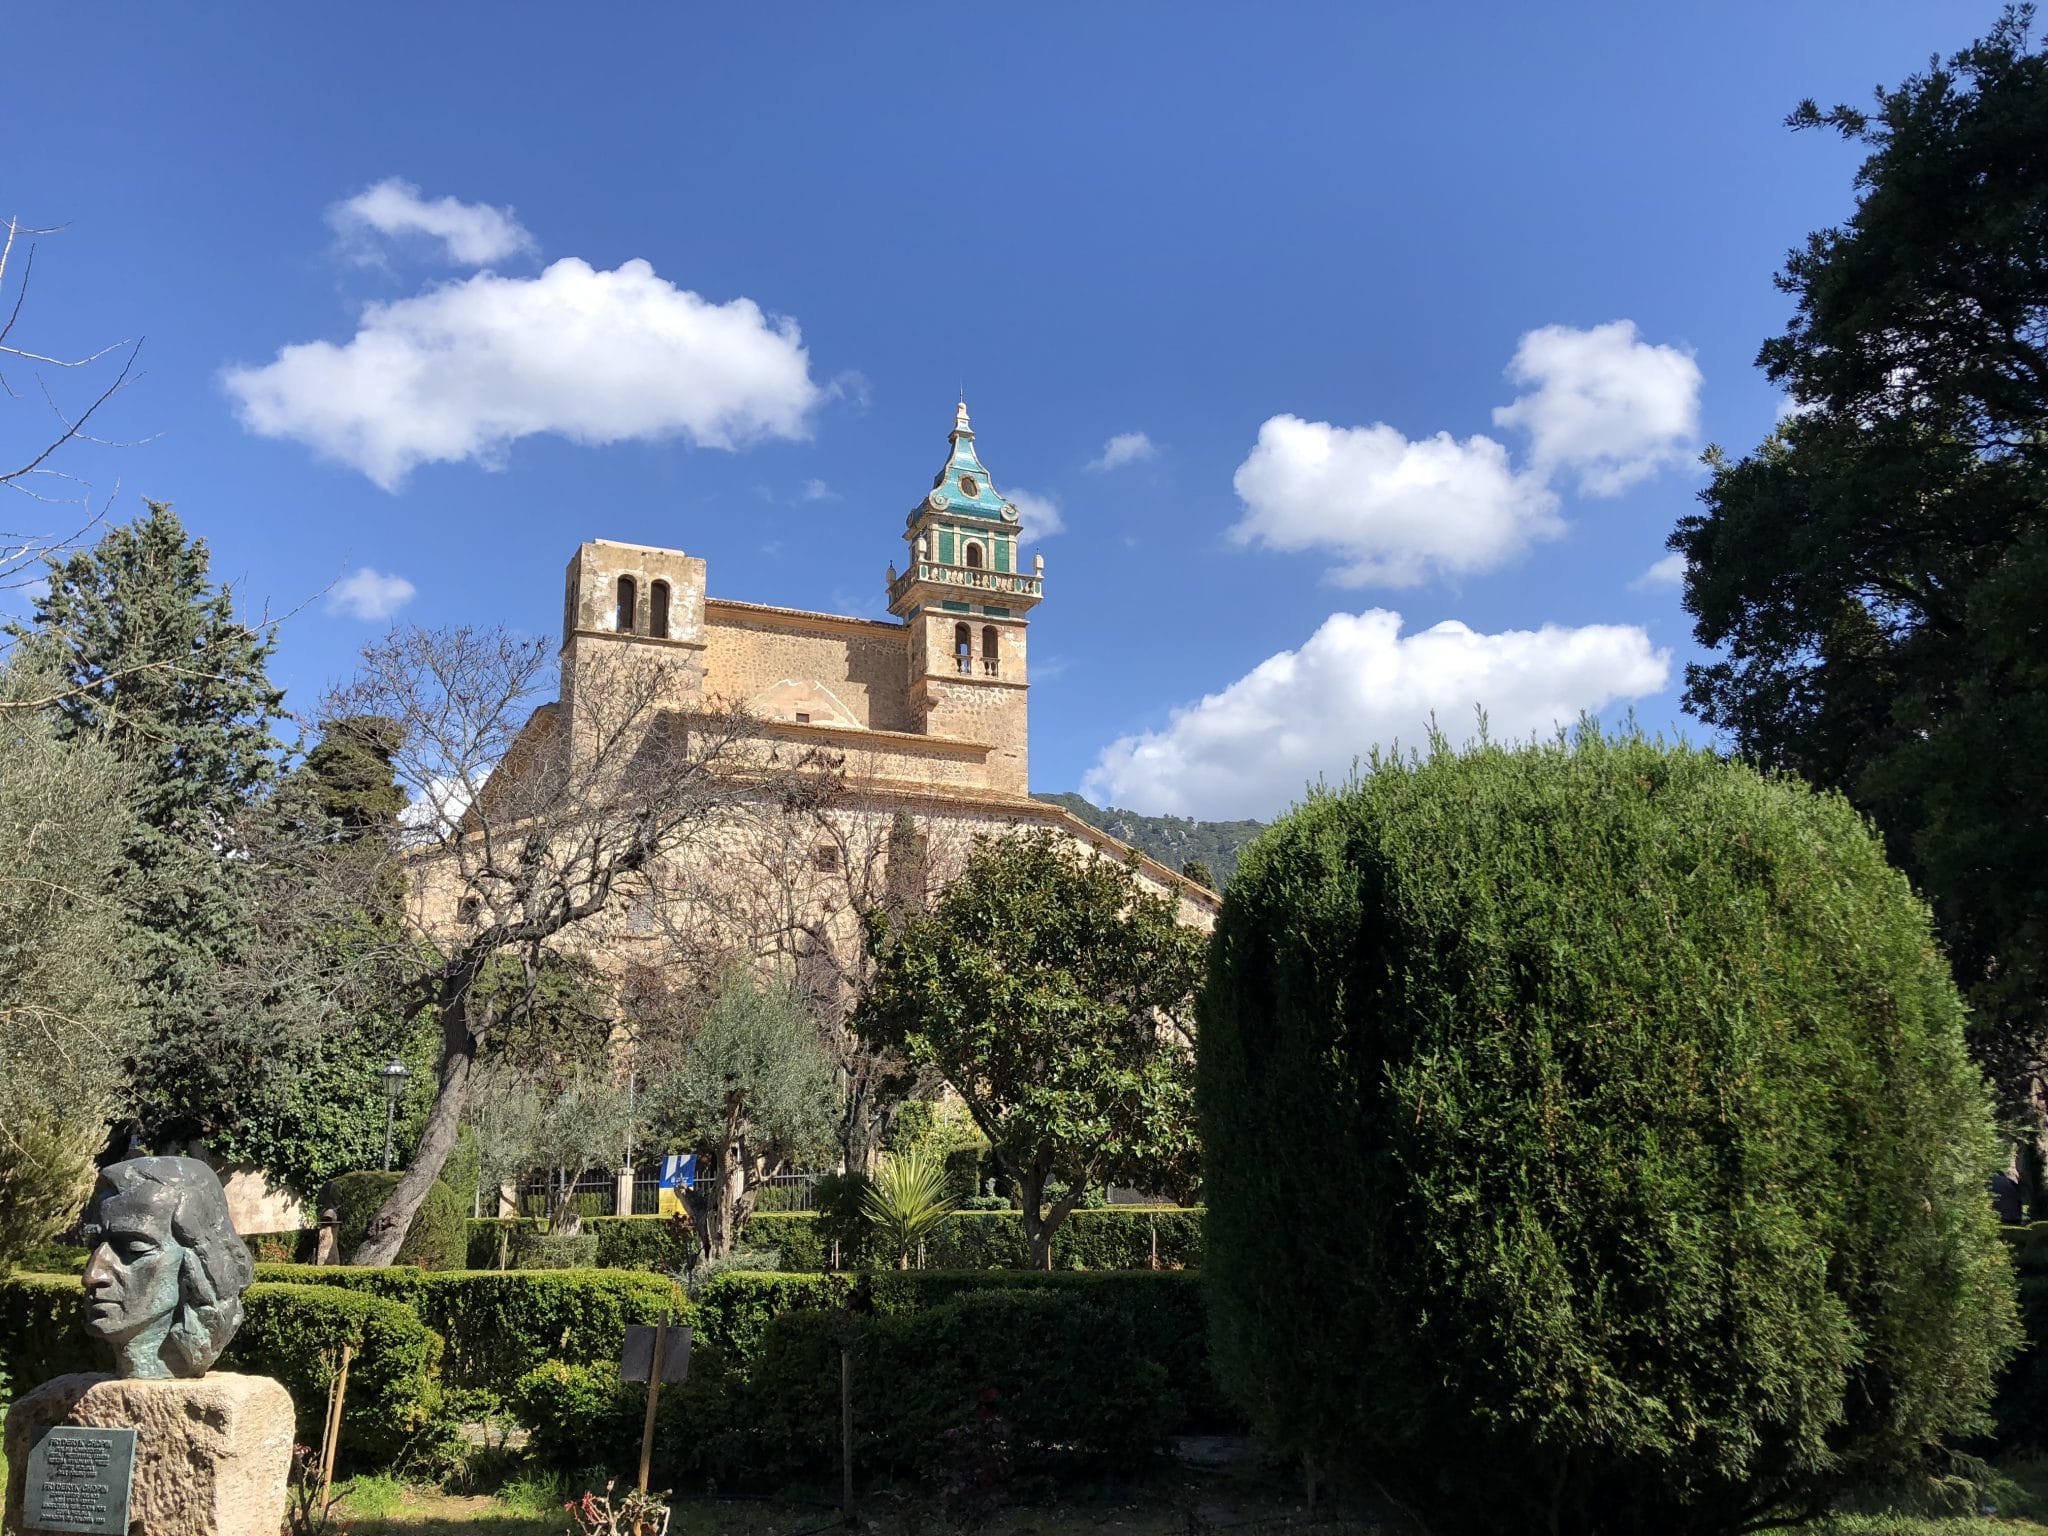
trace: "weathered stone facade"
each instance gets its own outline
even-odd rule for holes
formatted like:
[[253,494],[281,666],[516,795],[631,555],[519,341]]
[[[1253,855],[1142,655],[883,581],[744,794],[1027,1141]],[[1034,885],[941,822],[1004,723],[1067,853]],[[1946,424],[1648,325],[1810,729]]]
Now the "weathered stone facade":
[[[1043,559],[1020,570],[1018,509],[995,492],[977,456],[964,404],[957,415],[946,467],[906,521],[907,567],[889,572],[890,621],[860,619],[710,596],[707,561],[673,550],[596,539],[580,546],[566,567],[560,703],[538,710],[489,789],[517,777],[521,757],[541,758],[564,721],[577,721],[578,677],[589,700],[622,660],[658,668],[664,705],[678,717],[739,706],[758,758],[788,762],[809,755],[831,760],[844,786],[831,805],[791,813],[766,806],[728,809],[719,825],[692,839],[688,855],[640,873],[608,908],[563,941],[621,976],[654,958],[683,929],[724,952],[783,952],[827,970],[848,971],[859,948],[856,913],[894,886],[916,885],[927,898],[956,871],[977,836],[1018,827],[1051,827],[1106,857],[1136,859],[1143,884],[1178,898],[1187,922],[1209,927],[1217,906],[1214,894],[1028,793],[1028,614],[1042,598]],[[415,898],[429,929],[458,920],[464,891],[454,862],[425,860],[416,868]],[[919,842],[915,870],[907,870],[901,841],[906,824]]]

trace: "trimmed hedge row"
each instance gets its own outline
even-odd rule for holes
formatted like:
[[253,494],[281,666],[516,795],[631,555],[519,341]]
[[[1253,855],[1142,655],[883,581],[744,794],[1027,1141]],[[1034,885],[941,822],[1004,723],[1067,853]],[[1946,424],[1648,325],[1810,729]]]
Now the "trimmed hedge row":
[[405,1304],[446,1341],[445,1376],[450,1385],[506,1391],[526,1372],[547,1359],[581,1363],[615,1359],[627,1323],[653,1323],[666,1314],[680,1315],[685,1304],[681,1290],[664,1277],[627,1271],[569,1270],[495,1272],[259,1265],[258,1279],[365,1292]]
[[[684,1269],[694,1245],[685,1226],[668,1216],[631,1216],[627,1217],[585,1217],[580,1225],[583,1235],[595,1238],[595,1268],[674,1273]],[[472,1270],[498,1269],[502,1241],[511,1268],[531,1264],[539,1254],[537,1241],[546,1231],[546,1222],[538,1217],[470,1219],[467,1224],[467,1267]]]
[[[446,1433],[440,1377],[444,1341],[404,1302],[358,1291],[259,1280],[244,1295],[245,1320],[220,1360],[220,1368],[276,1377],[293,1395],[299,1441],[314,1444],[323,1418],[329,1382],[344,1342],[354,1347],[342,1445],[350,1454],[388,1464],[427,1438]],[[0,1281],[0,1367],[18,1388],[69,1372],[103,1370],[106,1362],[83,1330],[83,1292],[76,1276],[16,1275]]]
[[[1109,1208],[1075,1210],[1054,1238],[1054,1268],[1060,1270],[1147,1270],[1156,1261],[1162,1269],[1198,1268],[1202,1258],[1203,1211],[1199,1208]],[[1022,1270],[1028,1266],[1028,1250],[1017,1211],[962,1211],[925,1247],[928,1270]],[[667,1216],[586,1217],[582,1231],[596,1237],[597,1268],[675,1272],[686,1267],[692,1242],[682,1225]],[[740,1234],[743,1247],[777,1249],[781,1271],[825,1271],[831,1263],[830,1245],[820,1234],[814,1212],[755,1212]],[[529,1250],[524,1246],[543,1225],[532,1217],[469,1221],[468,1264],[473,1269],[496,1268],[502,1235],[516,1265]],[[840,1253],[840,1268],[853,1270],[886,1258],[861,1244]]]
[[[1192,1275],[894,1272],[862,1275],[724,1273],[709,1281],[692,1309],[696,1332],[689,1383],[662,1397],[656,1456],[665,1477],[707,1476],[722,1482],[771,1480],[813,1471],[838,1457],[840,1345],[853,1344],[856,1459],[861,1468],[943,1478],[970,1477],[993,1461],[1017,1472],[1064,1461],[1137,1457],[1159,1451],[1176,1431],[1233,1424],[1208,1375],[1200,1289]],[[567,1467],[625,1463],[636,1443],[644,1390],[620,1383],[615,1365],[549,1363],[526,1375],[511,1396],[537,1456]]]

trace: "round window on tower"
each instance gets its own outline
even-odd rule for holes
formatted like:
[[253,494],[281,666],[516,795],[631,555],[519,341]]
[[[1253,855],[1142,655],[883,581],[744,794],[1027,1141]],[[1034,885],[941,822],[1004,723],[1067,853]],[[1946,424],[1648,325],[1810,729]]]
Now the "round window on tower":
[[963,475],[960,482],[963,495],[970,499],[978,498],[980,491],[977,481],[970,475]]

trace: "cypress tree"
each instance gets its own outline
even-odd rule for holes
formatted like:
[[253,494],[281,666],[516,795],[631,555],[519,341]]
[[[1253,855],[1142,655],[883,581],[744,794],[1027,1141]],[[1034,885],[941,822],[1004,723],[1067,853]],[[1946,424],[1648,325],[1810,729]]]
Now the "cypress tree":
[[1217,1372],[1266,1438],[1330,1474],[1375,1480],[1436,1532],[1722,1536],[1819,1514],[1843,1490],[1912,1476],[1940,1443],[1982,1433],[1991,1381],[2014,1340],[2011,1273],[1984,1187],[1999,1159],[1985,1084],[1963,1044],[1964,1011],[1921,904],[1846,801],[1694,751],[1584,731],[1576,742],[1382,762],[1345,792],[1318,794],[1249,849],[1225,898],[1201,1009],[1197,1076],[1208,1213],[1204,1276]]
[[276,635],[238,620],[229,588],[212,582],[207,544],[191,537],[167,503],[149,502],[146,516],[110,530],[95,546],[48,562],[48,581],[27,626],[11,626],[27,662],[58,681],[53,709],[63,736],[98,741],[133,770],[135,825],[124,851],[117,891],[135,940],[139,984],[149,1022],[146,1040],[132,1064],[145,1130],[163,1145],[202,1137],[227,1120],[265,1073],[270,1056],[259,1021],[227,1019],[209,1003],[209,983],[236,960],[252,929],[253,879],[238,851],[239,822],[277,780],[282,750],[273,730],[283,699],[266,674]]

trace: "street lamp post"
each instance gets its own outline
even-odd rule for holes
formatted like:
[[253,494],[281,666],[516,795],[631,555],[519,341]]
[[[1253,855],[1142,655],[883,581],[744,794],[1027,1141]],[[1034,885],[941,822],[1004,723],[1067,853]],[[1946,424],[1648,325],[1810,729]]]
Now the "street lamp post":
[[381,1074],[387,1100],[387,1113],[383,1163],[384,1171],[391,1169],[393,1133],[396,1107],[410,1073],[401,1061],[394,1057]]

